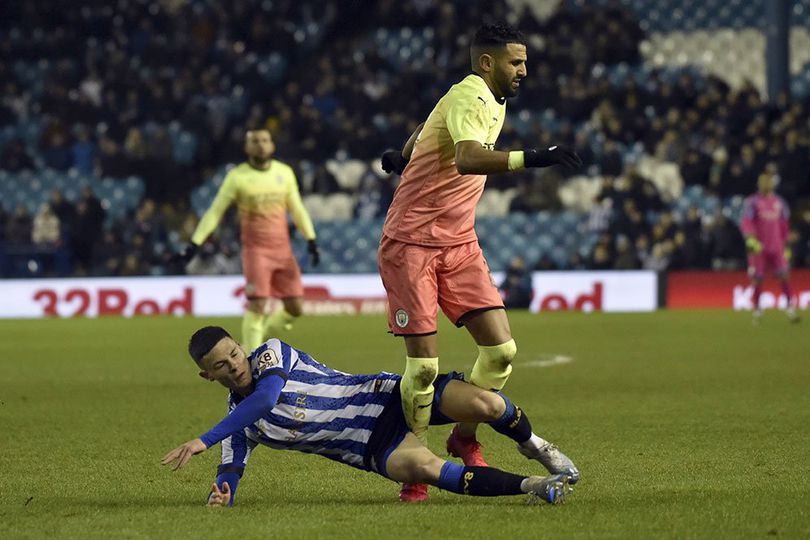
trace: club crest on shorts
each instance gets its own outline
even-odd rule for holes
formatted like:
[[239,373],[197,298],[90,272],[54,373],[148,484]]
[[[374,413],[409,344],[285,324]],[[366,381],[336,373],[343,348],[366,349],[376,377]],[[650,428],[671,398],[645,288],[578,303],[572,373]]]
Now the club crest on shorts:
[[407,313],[404,309],[398,309],[395,313],[395,320],[397,325],[401,328],[406,327],[409,321],[409,317]]
[[254,295],[256,290],[255,286],[251,283],[246,283],[244,290],[246,297],[250,297]]

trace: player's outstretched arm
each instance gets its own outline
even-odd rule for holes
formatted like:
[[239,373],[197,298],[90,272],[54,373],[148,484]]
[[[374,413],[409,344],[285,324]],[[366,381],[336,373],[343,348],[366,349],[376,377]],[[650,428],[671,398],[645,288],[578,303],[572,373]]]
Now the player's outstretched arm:
[[223,482],[221,491],[215,482],[212,485],[212,489],[207,502],[207,507],[226,507],[230,505],[231,495],[230,487],[228,482]]
[[480,142],[473,140],[458,141],[455,147],[456,168],[460,174],[490,174],[521,170],[525,168],[535,168],[561,165],[569,169],[577,169],[582,165],[582,161],[574,151],[564,146],[557,145],[541,150],[528,150],[507,152],[503,151],[493,151],[483,148]]
[[200,438],[196,438],[187,442],[167,453],[161,460],[161,465],[169,465],[174,464],[172,470],[177,470],[181,468],[195,455],[203,452],[208,448]]

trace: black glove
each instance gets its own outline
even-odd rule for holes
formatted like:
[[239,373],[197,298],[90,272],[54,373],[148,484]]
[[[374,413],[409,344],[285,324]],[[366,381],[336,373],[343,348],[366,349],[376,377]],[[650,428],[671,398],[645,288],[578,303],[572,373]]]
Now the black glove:
[[387,150],[382,154],[381,162],[383,170],[387,173],[395,172],[401,175],[405,168],[408,162],[402,155],[401,151],[397,150]]
[[319,265],[320,260],[320,256],[318,247],[315,239],[313,239],[308,241],[307,250],[310,256],[310,260],[311,266],[316,267]]
[[187,264],[193,259],[197,252],[199,246],[193,243],[189,242],[179,254],[177,254],[177,259],[184,264]]
[[530,150],[524,151],[524,163],[526,168],[535,167],[546,167],[559,164],[564,166],[569,169],[578,169],[582,164],[580,157],[571,149],[560,145],[556,145],[544,150]]

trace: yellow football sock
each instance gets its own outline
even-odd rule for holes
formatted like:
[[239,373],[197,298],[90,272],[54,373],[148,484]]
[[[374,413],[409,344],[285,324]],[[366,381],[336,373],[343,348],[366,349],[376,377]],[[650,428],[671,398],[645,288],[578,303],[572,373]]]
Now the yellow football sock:
[[479,354],[473,367],[470,378],[471,383],[483,389],[499,391],[503,388],[512,370],[511,363],[517,352],[516,342],[511,338],[508,342],[494,346],[478,346]]
[[436,378],[438,373],[438,358],[418,358],[406,357],[406,368],[401,383],[400,389],[404,414],[407,424],[425,446],[427,441],[427,431],[431,415],[434,392],[433,382]]
[[265,315],[256,313],[247,309],[244,314],[242,324],[242,343],[249,354],[263,343],[263,327]]
[[282,330],[288,331],[292,329],[292,324],[297,317],[292,315],[282,306],[281,306],[272,314],[266,317],[263,326],[263,336],[265,340],[273,337]]

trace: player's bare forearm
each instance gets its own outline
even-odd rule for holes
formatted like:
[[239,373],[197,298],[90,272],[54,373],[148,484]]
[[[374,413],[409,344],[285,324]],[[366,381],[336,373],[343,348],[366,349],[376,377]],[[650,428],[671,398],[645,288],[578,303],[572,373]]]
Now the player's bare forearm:
[[169,452],[162,458],[161,463],[163,465],[170,465],[174,463],[172,470],[177,470],[181,468],[190,460],[192,456],[205,451],[207,448],[201,439],[197,438],[189,441]]
[[455,146],[456,167],[460,174],[477,174],[481,175],[495,173],[499,173],[528,168],[547,167],[555,165],[560,165],[570,170],[575,170],[582,166],[582,162],[578,155],[570,148],[560,145],[555,145],[545,149],[536,150],[532,149],[512,152],[492,151],[486,149],[477,141],[473,140],[459,141]]
[[424,123],[421,123],[412,134],[406,142],[402,150],[401,154],[406,160],[410,160],[415,143],[424,126]]
[[460,141],[455,147],[456,168],[460,174],[477,174],[482,175],[496,173],[509,172],[509,152],[499,151],[492,151],[484,149],[478,141]]

